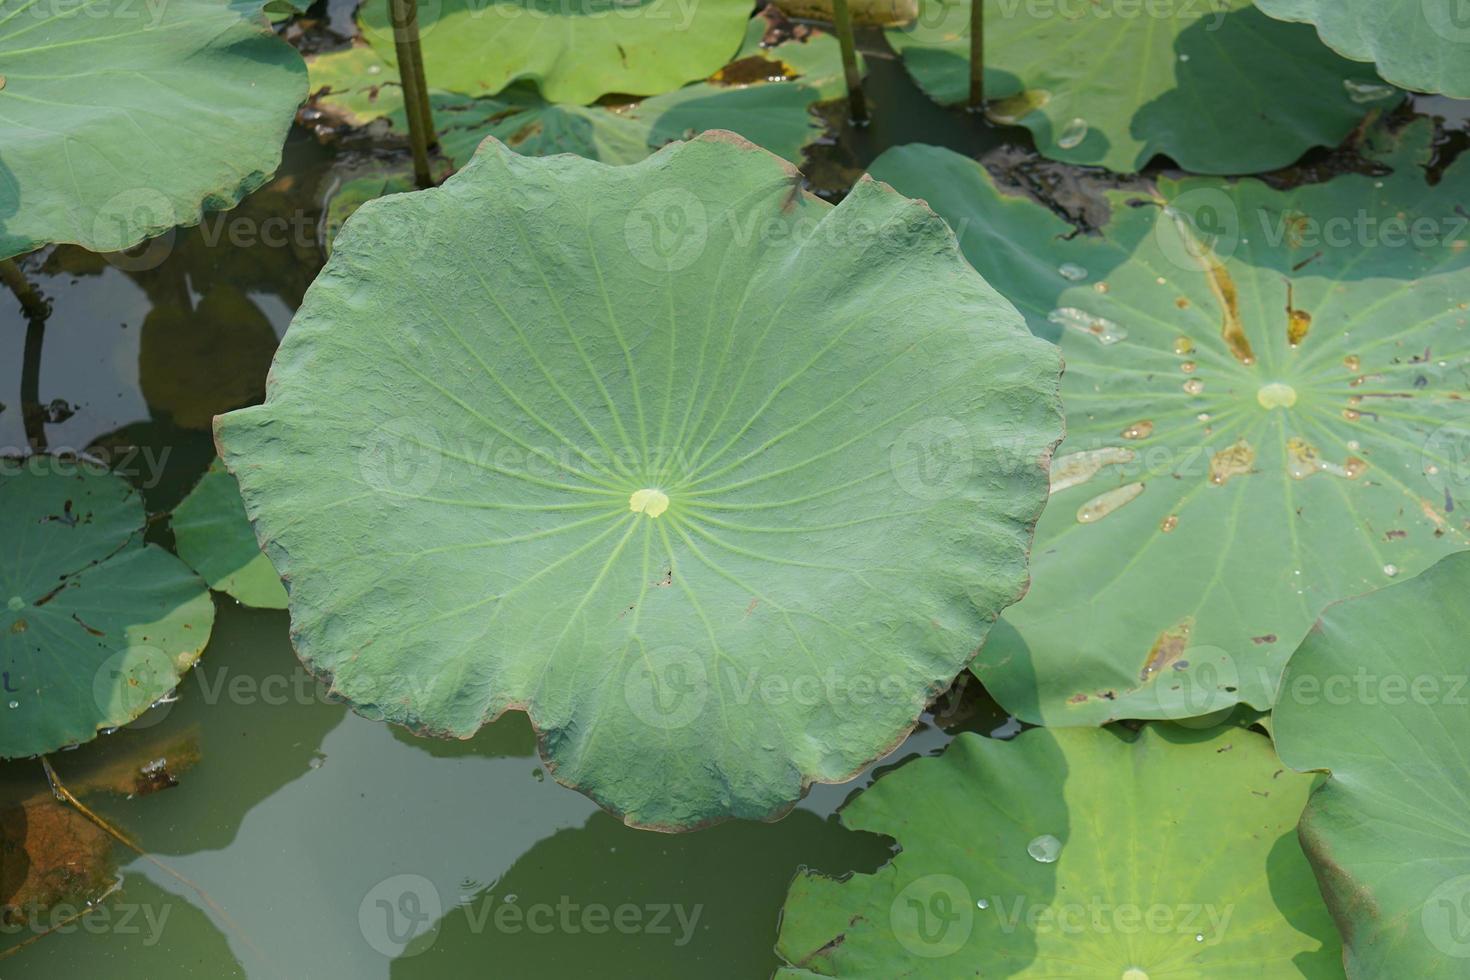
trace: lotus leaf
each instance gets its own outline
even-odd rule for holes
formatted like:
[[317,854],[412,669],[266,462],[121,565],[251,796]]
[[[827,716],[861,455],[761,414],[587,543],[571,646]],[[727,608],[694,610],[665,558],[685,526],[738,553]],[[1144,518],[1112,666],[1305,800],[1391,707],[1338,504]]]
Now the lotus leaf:
[[31,457],[5,460],[0,468],[0,540],[5,541],[0,573],[0,759],[32,756],[90,740],[100,729],[127,724],[174,687],[208,642],[215,610],[204,583],[170,553],[143,540],[147,517],[136,489],[101,467],[75,459]]
[[512,707],[530,713],[552,773],[637,825],[679,830],[730,816],[766,818],[786,811],[812,781],[844,781],[897,743],[970,658],[998,612],[1024,592],[1029,537],[1046,489],[1045,465],[1059,432],[1056,348],[1029,335],[1009,305],[966,264],[945,224],[924,206],[866,179],[836,208],[801,192],[795,168],[730,133],[710,133],[621,168],[569,156],[524,158],[492,139],[441,188],[368,202],[348,221],[277,353],[266,403],[218,418],[217,439],[266,552],[290,585],[297,652],[361,710],[424,732],[464,737]]
[[1301,838],[1346,942],[1346,967],[1351,978],[1461,975],[1470,950],[1466,916],[1470,906],[1470,828],[1464,799],[1470,771],[1463,748],[1470,743],[1470,718],[1465,641],[1470,625],[1464,597],[1470,593],[1470,553],[1449,556],[1417,578],[1329,608],[1289,662],[1274,714],[1276,740],[1284,762],[1300,770],[1328,770],[1331,777],[1311,795],[1301,825]]
[[[631,4],[604,0],[570,0],[557,4],[546,0],[435,0],[418,4],[418,20],[428,84],[433,88],[469,95],[494,95],[520,79],[531,81],[548,101],[586,105],[609,93],[639,96],[659,94],[707,76],[724,64],[738,47],[752,8],[746,0],[637,0]],[[385,60],[396,65],[394,30],[389,21],[388,0],[370,0],[358,14],[364,35]]]
[[287,607],[286,591],[269,560],[260,550],[242,504],[235,480],[216,459],[195,487],[173,512],[171,523],[179,555],[202,576],[212,589],[225,592],[248,607],[282,609]]
[[[986,90],[992,120],[1030,128],[1039,151],[1054,159],[1133,173],[1161,153],[1197,174],[1253,173],[1287,165],[1313,146],[1336,146],[1354,129],[1370,106],[1391,105],[1402,96],[1379,80],[1370,67],[1345,60],[1315,41],[1308,27],[1268,19],[1245,0],[1212,0],[1154,3],[1066,3],[986,0]],[[940,103],[959,103],[969,97],[969,0],[923,0],[916,24],[888,32],[889,40],[923,90]]]
[[[569,152],[616,165],[637,162],[665,143],[711,129],[731,130],[791,161],[800,162],[803,149],[822,135],[821,124],[811,110],[818,101],[839,96],[843,87],[838,45],[831,35],[816,33],[807,41],[791,40],[767,49],[760,46],[767,22],[757,17],[750,22],[745,43],[735,61],[708,80],[624,106],[582,106],[549,103],[525,86],[515,86],[495,97],[475,98],[444,92],[430,93],[441,152],[457,167],[466,162],[484,137],[493,136],[527,156]],[[317,106],[356,126],[386,116],[400,132],[408,131],[400,91],[392,73],[371,48],[361,46],[315,56],[309,63]]]
[[1064,352],[1068,434],[1052,469],[1052,497],[1038,530],[1033,587],[982,651],[975,670],[1001,703],[1028,721],[1057,725],[1199,715],[1239,702],[1269,708],[1286,660],[1327,604],[1416,574],[1467,543],[1464,503],[1470,496],[1465,399],[1470,396],[1470,248],[1460,201],[1469,166],[1462,159],[1435,185],[1426,184],[1427,130],[1419,125],[1377,138],[1368,155],[1389,175],[1351,174],[1281,192],[1255,180],[1159,180],[1155,192],[1111,192],[1111,218],[1099,235],[1082,235],[1042,206],[1001,192],[981,166],[947,151],[917,146],[888,151],[872,170],[904,193],[925,198],[960,231],[965,254]]
[[805,871],[791,884],[777,950],[790,966],[777,977],[957,977],[1200,978],[1239,980],[1243,966],[1270,978],[1341,976],[1339,942],[1293,830],[1313,779],[1283,770],[1266,738],[1247,730],[1227,728],[1204,732],[1150,724],[1131,742],[1111,730],[1035,729],[1007,742],[962,733],[939,758],[917,759],[880,778],[841,811],[846,827],[893,836],[901,852],[876,873],[841,881]]
[[41,3],[34,0],[4,0],[0,13],[0,259],[56,242],[77,243],[95,251],[122,251],[178,225],[198,224],[204,210],[228,208],[264,183],[279,163],[284,138],[305,92],[306,70],[299,55],[269,30],[257,5],[209,0],[174,0],[152,4]]
[[1459,98],[1470,97],[1470,24],[1465,15],[1465,7],[1456,0],[1398,0],[1258,0],[1257,5],[1268,15],[1284,20],[1315,24],[1323,41],[1343,56],[1358,61],[1375,62],[1378,72],[1388,81],[1408,89],[1442,93]]

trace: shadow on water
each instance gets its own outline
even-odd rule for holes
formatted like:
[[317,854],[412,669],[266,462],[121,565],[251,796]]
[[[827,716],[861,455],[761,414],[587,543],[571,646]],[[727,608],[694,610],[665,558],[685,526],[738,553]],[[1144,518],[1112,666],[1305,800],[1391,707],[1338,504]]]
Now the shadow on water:
[[[487,962],[502,976],[595,976],[637,978],[691,976],[765,977],[778,965],[773,950],[779,913],[791,876],[803,865],[835,873],[874,870],[892,854],[884,838],[847,832],[833,821],[799,809],[777,824],[730,823],[682,836],[633,831],[605,813],[595,813],[584,826],[560,831],[527,850],[497,881],[442,896],[445,913],[413,939],[391,969],[394,979],[473,976]],[[405,930],[409,923],[392,921],[402,907],[390,904],[368,927]]]

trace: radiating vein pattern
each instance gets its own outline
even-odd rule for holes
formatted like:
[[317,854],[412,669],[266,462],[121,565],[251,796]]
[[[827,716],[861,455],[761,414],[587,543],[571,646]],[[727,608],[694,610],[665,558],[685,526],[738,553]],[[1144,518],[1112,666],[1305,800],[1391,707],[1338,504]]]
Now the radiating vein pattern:
[[1059,435],[1056,350],[1026,333],[1019,315],[965,263],[948,228],[924,206],[866,180],[838,207],[791,195],[790,165],[726,133],[673,146],[634,166],[612,167],[572,157],[523,158],[492,141],[442,189],[370,203],[350,220],[279,351],[267,404],[222,418],[218,435],[265,548],[289,582],[298,651],[360,709],[427,732],[464,737],[509,708],[529,711],[554,774],[637,824],[678,829],[730,816],[766,817],[790,807],[810,782],[846,779],[896,742],[971,656],[997,615],[1024,590],[1030,533],[1045,494],[1048,452]]

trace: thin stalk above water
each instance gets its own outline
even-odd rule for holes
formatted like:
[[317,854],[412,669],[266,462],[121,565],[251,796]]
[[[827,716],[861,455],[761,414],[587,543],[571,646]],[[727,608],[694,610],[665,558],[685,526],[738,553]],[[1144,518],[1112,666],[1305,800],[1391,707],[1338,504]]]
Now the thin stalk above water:
[[971,18],[970,27],[971,41],[970,64],[969,109],[976,111],[982,109],[984,104],[984,0],[971,0]]
[[402,87],[414,163],[415,182],[422,189],[433,185],[428,156],[429,147],[435,142],[432,113],[430,105],[419,36],[417,0],[390,0],[390,18],[393,30],[400,80]]
[[862,79],[857,63],[852,22],[848,0],[833,0],[834,27],[838,38],[848,94],[851,120],[856,124],[867,124],[868,114],[862,86]]

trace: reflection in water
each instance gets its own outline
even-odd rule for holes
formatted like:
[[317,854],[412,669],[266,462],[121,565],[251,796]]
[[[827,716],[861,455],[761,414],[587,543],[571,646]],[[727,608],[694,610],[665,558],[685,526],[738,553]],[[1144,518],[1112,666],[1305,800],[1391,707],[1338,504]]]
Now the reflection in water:
[[[358,717],[327,698],[289,649],[287,617],[222,600],[213,641],[172,702],[127,729],[53,758],[59,774],[85,803],[198,888],[192,889],[122,846],[107,844],[68,810],[55,821],[98,846],[87,866],[101,873],[69,882],[82,900],[121,883],[94,911],[0,963],[0,977],[67,978],[103,972],[112,980],[197,976],[372,978],[485,975],[489,961],[506,975],[560,975],[578,968],[613,976],[767,975],[785,886],[804,864],[832,873],[872,869],[888,855],[887,842],[838,828],[830,814],[874,773],[842,786],[817,786],[790,816],[776,824],[727,824],[679,837],[631,830],[543,774],[527,719],[513,713],[465,742],[429,740]],[[66,246],[33,257],[29,273],[55,304],[27,386],[30,402],[62,400],[77,408],[72,417],[43,424],[54,449],[90,449],[143,489],[150,510],[163,511],[177,502],[207,466],[213,454],[207,415],[260,396],[267,358],[323,259],[316,229],[333,159],[302,133],[288,143],[280,176],[236,208],[130,257],[105,258]],[[895,61],[876,63],[868,92],[884,112],[871,129],[829,150],[840,168],[854,169],[890,143],[925,137],[977,147],[994,135],[916,94]],[[12,813],[0,846],[0,888],[32,870],[22,851],[42,840],[15,812],[24,800],[50,802],[36,762],[0,763],[0,810]],[[0,450],[27,445],[19,407],[25,332],[19,310],[0,305]],[[406,913],[402,875],[442,905],[425,923],[428,952],[404,958],[392,941],[384,907]],[[1002,722],[992,707],[964,699],[944,724],[990,730]],[[890,760],[937,751],[949,735],[926,724]],[[571,917],[576,923],[549,937],[539,932],[543,907]],[[511,894],[527,913],[517,932],[496,911]],[[32,933],[2,927],[0,953]]]
[[[496,881],[465,882],[437,897],[445,910],[442,918],[427,923],[392,967],[393,980],[480,975],[483,965],[491,962],[500,976],[689,977],[693,976],[766,977],[778,965],[773,951],[779,914],[790,879],[802,865],[831,873],[874,870],[892,854],[885,838],[845,831],[836,822],[799,809],[777,824],[727,823],[691,834],[668,835],[632,830],[605,813],[597,812],[583,826],[558,832],[529,849]],[[401,904],[393,903],[368,919],[368,932],[404,928]]]

